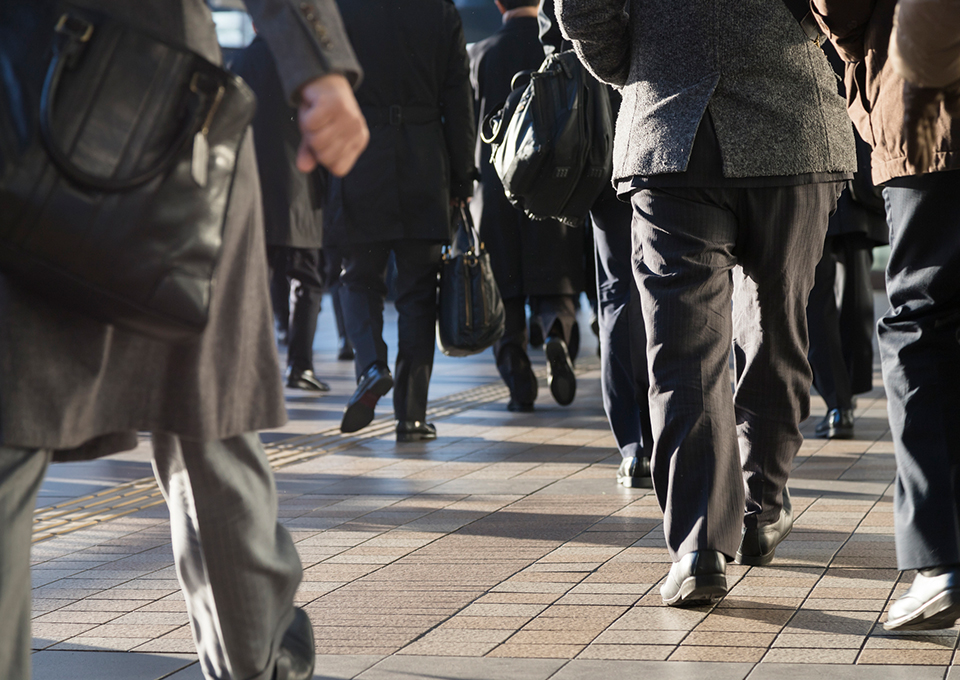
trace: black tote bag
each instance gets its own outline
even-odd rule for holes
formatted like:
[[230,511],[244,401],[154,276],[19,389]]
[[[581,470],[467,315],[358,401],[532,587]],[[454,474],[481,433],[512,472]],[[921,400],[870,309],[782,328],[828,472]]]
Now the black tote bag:
[[457,231],[453,244],[445,249],[441,266],[437,331],[438,345],[444,354],[450,356],[467,356],[484,351],[503,336],[506,313],[492,271],[489,256],[482,244],[469,212],[464,206],[459,211]]
[[40,1],[8,4],[0,14],[0,272],[14,285],[98,319],[168,341],[180,342],[197,338],[206,325],[239,147],[255,109],[255,96],[240,79],[189,50],[165,42],[106,17],[65,4]]

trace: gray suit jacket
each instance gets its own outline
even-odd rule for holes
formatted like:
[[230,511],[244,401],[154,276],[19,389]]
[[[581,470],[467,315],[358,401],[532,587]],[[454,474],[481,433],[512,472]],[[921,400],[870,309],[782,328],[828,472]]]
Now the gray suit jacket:
[[[197,343],[174,346],[104,324],[68,309],[50,305],[11,285],[0,274],[0,444],[12,447],[64,450],[79,456],[107,454],[136,444],[135,431],[169,432],[191,440],[210,441],[283,424],[286,418],[269,302],[260,192],[250,134],[241,149],[227,212],[223,250],[212,295],[209,324]],[[291,98],[304,82],[332,71],[343,72],[356,82],[361,73],[344,34],[333,0],[246,0],[258,28],[274,49],[286,96]],[[111,13],[172,42],[183,44],[213,61],[221,60],[211,16],[203,0],[81,0],[86,7]]]
[[853,172],[856,168],[854,141],[844,102],[837,93],[836,79],[821,49],[808,39],[781,0],[627,0],[574,0],[557,0],[557,15],[565,37],[572,40],[581,59],[596,76],[622,90],[623,100],[616,127],[613,180],[685,171],[699,123],[709,105],[721,151],[725,177],[787,176],[829,172]]

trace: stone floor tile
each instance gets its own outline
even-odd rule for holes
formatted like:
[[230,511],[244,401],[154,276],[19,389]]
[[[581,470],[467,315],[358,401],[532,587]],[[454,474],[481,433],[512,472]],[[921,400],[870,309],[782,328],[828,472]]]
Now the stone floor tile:
[[581,659],[637,660],[652,661],[664,661],[675,651],[676,647],[672,645],[646,645],[624,644],[610,644],[594,643],[584,648],[576,658]]
[[106,678],[124,678],[124,680],[154,680],[167,677],[171,674],[196,662],[196,656],[175,654],[127,654],[100,650],[98,651],[47,651],[34,654],[32,658],[33,670],[33,680],[102,680]]
[[444,658],[410,655],[399,655],[381,660],[356,676],[357,680],[406,680],[431,675],[452,680],[549,680],[565,662],[556,660],[477,658]]
[[[771,648],[761,660],[766,663],[835,664],[854,664],[859,653],[859,649],[826,649],[808,648],[804,649],[792,648]],[[831,677],[829,674],[824,677]]]
[[908,665],[936,665],[945,666],[950,663],[953,655],[953,650],[913,649],[863,649],[857,660],[857,664]]
[[696,661],[743,662],[758,662],[766,652],[766,648],[750,647],[725,647],[703,646],[685,646],[681,645],[667,659],[671,661]]
[[683,639],[682,645],[703,646],[755,647],[768,648],[776,637],[776,633],[762,633],[740,632],[732,633],[726,632],[694,631]]
[[540,658],[569,659],[578,655],[586,645],[582,644],[524,644],[520,643],[514,644],[507,642],[490,651],[487,656],[499,658]]

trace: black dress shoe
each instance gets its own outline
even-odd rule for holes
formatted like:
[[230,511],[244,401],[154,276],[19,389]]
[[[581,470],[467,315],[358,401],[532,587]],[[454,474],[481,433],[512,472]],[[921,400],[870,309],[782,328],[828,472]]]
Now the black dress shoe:
[[767,565],[773,560],[776,548],[791,532],[793,524],[793,516],[792,505],[786,487],[783,492],[783,506],[778,520],[772,524],[759,527],[744,527],[740,546],[735,558],[735,563],[744,565],[759,566]]
[[523,402],[511,397],[507,406],[507,410],[513,412],[521,412],[526,413],[534,411],[534,402]]
[[330,386],[326,383],[318,378],[312,370],[296,370],[289,366],[286,373],[286,383],[287,387],[314,391],[325,392],[330,391]]
[[617,483],[625,487],[634,488],[653,488],[653,484],[651,475],[649,458],[645,456],[639,457],[631,457],[623,458],[619,467],[617,474]]
[[895,630],[910,631],[944,629],[951,628],[960,616],[960,565],[948,565],[950,566],[920,570],[914,580],[909,590],[892,605],[888,613],[887,619],[883,626],[885,630]]
[[398,421],[396,428],[396,438],[397,442],[413,442],[433,440],[437,438],[437,432],[436,427],[432,424],[420,421]]
[[713,603],[723,597],[728,592],[725,575],[726,559],[722,553],[714,550],[701,550],[689,553],[673,564],[660,592],[664,603],[669,606],[695,606]]
[[343,416],[340,428],[342,433],[350,433],[355,432],[367,426],[373,420],[375,407],[379,399],[387,393],[395,384],[388,368],[382,364],[374,363],[367,369],[358,382],[358,386],[348,402]]
[[295,608],[295,618],[284,634],[278,654],[274,672],[273,680],[310,680],[314,677],[315,655],[314,637],[311,623],[305,612],[299,608]]
[[353,360],[355,356],[354,350],[348,338],[342,336],[339,340],[337,359],[342,361]]
[[573,402],[576,392],[576,380],[572,364],[566,344],[563,339],[555,336],[549,336],[546,341],[544,347],[547,360],[548,383],[552,394],[559,405],[566,406]]
[[852,439],[854,435],[854,421],[852,409],[831,409],[816,427],[815,434],[817,438],[834,439]]

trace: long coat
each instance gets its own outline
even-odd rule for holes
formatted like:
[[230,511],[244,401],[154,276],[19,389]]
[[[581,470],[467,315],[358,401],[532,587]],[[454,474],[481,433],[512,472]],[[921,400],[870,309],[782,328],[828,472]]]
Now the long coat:
[[364,72],[364,82],[356,93],[370,129],[370,142],[352,171],[342,180],[331,180],[329,228],[337,229],[340,242],[352,245],[401,239],[422,239],[445,242],[450,240],[450,199],[470,197],[475,174],[472,154],[476,136],[463,29],[458,11],[450,0],[338,0],[346,29]]
[[[529,295],[579,294],[584,288],[584,228],[567,226],[555,220],[531,220],[506,199],[501,181],[490,161],[490,145],[478,140],[476,151],[477,163],[480,169],[480,183],[475,192],[471,210],[490,255],[495,277],[502,296],[508,298]],[[471,81],[474,88],[477,117],[480,122],[504,101],[510,92],[511,79],[518,71],[539,68],[544,59],[544,48],[539,39],[537,17],[517,17],[508,21],[493,36],[470,46]]]
[[245,80],[257,96],[257,111],[252,124],[262,195],[266,240],[267,245],[311,249],[321,248],[323,244],[323,226],[320,200],[324,191],[324,173],[319,169],[305,175],[296,168],[296,158],[301,138],[297,119],[298,111],[289,102],[283,91],[276,65],[269,47],[263,37],[259,36],[234,58],[230,66],[231,70]]
[[[223,251],[211,304],[209,325],[197,343],[173,346],[113,327],[37,299],[0,279],[0,441],[4,446],[50,449],[81,456],[111,453],[135,445],[135,431],[166,431],[189,439],[209,441],[284,423],[285,415],[278,363],[271,328],[259,187],[249,134],[241,147],[235,184],[228,207]],[[355,81],[361,76],[330,0],[247,0],[260,34],[273,46],[288,99],[304,82],[334,70],[346,73]],[[215,62],[221,59],[211,15],[202,0],[83,0],[84,5],[114,14],[171,41],[183,44]]]

